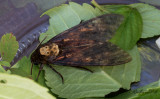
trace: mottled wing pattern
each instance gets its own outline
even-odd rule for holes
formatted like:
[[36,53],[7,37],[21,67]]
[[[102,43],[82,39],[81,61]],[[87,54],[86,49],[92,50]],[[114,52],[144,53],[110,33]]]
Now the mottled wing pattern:
[[61,65],[79,66],[110,66],[122,64],[126,63],[130,61],[131,61],[131,59],[130,55],[123,50],[121,49],[117,46],[109,42],[105,42],[103,43],[98,43],[89,45],[85,45],[77,47],[65,49],[63,51],[60,55],[61,56],[57,57],[55,62],[53,62],[51,61],[50,63]]
[[90,20],[85,22],[66,31],[58,35],[49,41],[47,42],[50,43],[55,43],[59,46],[60,50],[60,54],[58,55],[56,59],[52,60],[52,58],[49,58],[48,62],[54,64],[66,65],[75,66],[109,66],[123,64],[129,62],[131,59],[130,55],[121,49],[117,46],[113,44],[108,41],[115,33],[118,27],[119,27],[123,20],[123,16],[115,14],[108,14]]

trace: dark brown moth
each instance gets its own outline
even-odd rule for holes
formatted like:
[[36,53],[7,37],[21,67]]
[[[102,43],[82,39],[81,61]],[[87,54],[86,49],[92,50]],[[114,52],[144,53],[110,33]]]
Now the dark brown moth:
[[40,64],[40,68],[38,76],[39,76],[40,72],[43,68],[43,64],[47,64],[49,67],[60,75],[63,82],[63,78],[62,75],[51,66],[48,64],[54,64],[59,65],[70,66],[84,69],[89,70],[84,66],[110,66],[123,64],[128,62],[132,60],[129,54],[117,46],[108,41],[113,36],[120,25],[123,21],[124,17],[122,15],[114,14],[106,14],[92,19],[82,23],[68,30],[67,30],[60,34],[54,37],[46,43],[44,44],[40,44],[36,50],[35,50],[31,56],[31,62],[36,65]]

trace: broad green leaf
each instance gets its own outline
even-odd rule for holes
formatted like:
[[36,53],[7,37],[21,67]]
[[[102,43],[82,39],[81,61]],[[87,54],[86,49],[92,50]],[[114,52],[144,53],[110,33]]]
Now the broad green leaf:
[[86,71],[74,68],[62,66],[54,66],[55,69],[63,75],[64,79],[64,84],[63,84],[61,79],[59,75],[58,75],[48,67],[47,66],[44,68],[46,72],[45,75],[45,77],[47,81],[46,82],[47,86],[51,88],[51,91],[59,96],[59,97],[71,99],[87,97],[104,97],[106,93],[107,94],[111,92],[117,91],[121,86],[118,82],[117,82],[100,68],[101,67],[95,68],[94,73],[93,73]]
[[[36,80],[38,74],[39,68],[38,66],[33,66],[32,75],[31,74],[31,64],[30,59],[25,56],[13,66],[14,67],[10,69],[12,74],[21,75],[19,76],[27,77],[31,79]],[[39,83],[44,86],[45,86],[45,85],[44,81],[45,83],[44,76],[44,72],[42,71],[38,79],[38,83]],[[16,67],[18,68],[13,68]]]
[[117,30],[115,35],[111,40],[111,42],[119,46],[125,50],[129,50],[133,48],[136,44],[139,39],[140,39],[142,32],[142,19],[140,13],[135,9],[130,9],[126,12],[120,12],[119,14],[123,13],[124,17],[125,15],[125,19],[124,21]]
[[138,89],[129,91],[125,93],[123,93],[113,98],[110,99],[119,99],[121,96],[121,99],[159,99],[160,97],[160,80],[156,82],[155,82],[143,87],[139,88]]
[[142,37],[140,38],[145,38],[152,37],[158,35],[160,35],[160,10],[157,9],[153,6],[148,5],[148,4],[139,3],[137,4],[131,4],[130,6],[137,9],[141,15],[143,20],[143,30]]
[[0,99],[55,99],[55,97],[54,97],[48,93],[48,89],[43,87],[31,80],[23,77],[21,77],[17,75],[12,75],[0,73]]
[[10,63],[13,59],[15,56],[19,46],[17,41],[16,40],[15,36],[11,33],[6,33],[8,34],[3,35],[0,42],[0,53],[2,57],[2,60],[5,61],[9,62]]
[[110,11],[111,13],[115,13],[123,15],[125,17],[124,21],[117,30],[116,33],[110,41],[115,44],[119,46],[125,50],[129,50],[133,48],[136,44],[139,39],[140,39],[142,32],[142,27],[143,29],[142,24],[143,26],[142,22],[142,19],[140,13],[136,10],[138,9],[134,9],[128,6],[122,5],[107,5],[103,6],[100,7],[103,7],[103,10]]
[[131,51],[129,51],[129,52],[133,59],[132,62],[122,65],[118,66],[106,67],[108,66],[98,67],[92,66],[88,68],[95,72],[93,73],[75,68],[68,67],[64,66],[54,66],[55,69],[63,75],[64,79],[64,84],[62,84],[62,81],[59,75],[57,74],[48,67],[47,66],[44,68],[46,72],[45,73],[45,77],[47,81],[46,83],[48,87],[50,87],[52,92],[58,95],[59,95],[59,97],[67,98],[71,99],[87,97],[103,97],[107,94],[111,92],[117,91],[120,87],[128,89],[130,88],[130,83],[135,81],[139,81],[140,79],[140,72],[141,64],[139,54],[137,49],[136,47]]
[[[50,87],[52,92],[56,94],[60,97],[67,98],[71,99],[89,97],[103,97],[107,94],[118,90],[121,88],[129,89],[130,87],[131,82],[139,81],[140,79],[140,74],[141,64],[139,54],[136,46],[130,51],[128,51],[132,57],[133,59],[131,62],[123,65],[110,67],[103,67],[97,66],[91,67],[93,66],[87,67],[94,71],[94,73],[90,73],[90,72],[70,67],[62,66],[54,66],[55,69],[60,72],[63,76],[65,81],[63,85],[61,80],[60,76],[57,74],[48,67],[46,65],[45,69],[44,67],[45,71],[46,84]],[[50,16],[50,21],[49,19],[50,25],[49,30],[45,33],[41,35],[40,40],[41,40],[47,35],[48,35],[47,39],[45,42],[53,37],[67,29],[68,29],[78,24],[81,20],[85,20],[98,16],[102,14],[102,12],[96,8],[94,8],[88,4],[84,4],[81,6],[75,3],[72,2],[68,5],[64,4],[62,6],[51,9],[44,13]],[[82,13],[83,11],[84,15]]]
[[0,61],[0,65],[1,65],[5,66],[10,67],[10,63],[6,61]]

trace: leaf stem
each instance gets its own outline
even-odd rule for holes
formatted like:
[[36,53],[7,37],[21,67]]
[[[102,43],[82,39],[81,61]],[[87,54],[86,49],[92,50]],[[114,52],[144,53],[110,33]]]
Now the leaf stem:
[[107,13],[111,13],[109,11],[105,10],[94,0],[91,1],[92,4],[103,12]]

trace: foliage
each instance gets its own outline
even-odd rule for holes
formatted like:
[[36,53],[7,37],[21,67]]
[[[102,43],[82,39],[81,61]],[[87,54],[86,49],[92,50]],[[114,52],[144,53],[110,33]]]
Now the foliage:
[[10,71],[6,72],[6,71],[2,66],[10,67],[10,63],[13,59],[15,56],[19,46],[17,40],[16,42],[16,38],[12,33],[8,33],[4,35],[3,35],[0,41],[0,52],[1,56],[0,65],[0,72],[6,73],[10,73]]
[[48,89],[37,84],[33,81],[29,79],[15,75],[6,74],[2,73],[0,73],[0,99],[26,99],[24,98],[29,99],[55,99],[57,99],[48,93]]
[[[68,4],[64,4],[58,7],[53,8],[49,10],[42,14],[42,16],[46,14],[50,17],[49,21],[50,25],[48,31],[40,35],[40,40],[47,36],[47,39],[42,43],[44,43],[58,34],[74,26],[78,25],[81,21],[85,21],[98,16],[108,13],[115,13],[123,15],[126,19],[124,21],[117,30],[116,33],[110,41],[116,44],[128,52],[132,57],[132,61],[123,65],[107,67],[107,66],[99,66],[95,67],[91,66],[86,67],[95,72],[92,73],[83,70],[71,67],[63,66],[52,65],[55,69],[63,75],[64,79],[64,85],[59,75],[50,69],[47,65],[44,67],[45,75],[43,71],[39,76],[38,83],[46,87],[50,88],[52,93],[58,95],[58,97],[66,98],[70,99],[92,97],[103,97],[107,94],[117,91],[121,88],[130,89],[130,85],[132,82],[136,82],[140,80],[141,66],[141,62],[139,53],[136,45],[137,41],[141,38],[145,38],[152,37],[156,35],[160,35],[159,21],[160,19],[159,14],[159,10],[149,5],[145,4],[117,5],[105,5],[101,6],[94,2],[91,3],[96,6],[95,8],[90,5],[85,3],[82,5],[72,2]],[[32,81],[28,79],[22,78],[25,77],[35,80],[37,76],[39,70],[39,66],[33,66],[33,70],[32,75],[30,74],[31,64],[30,59],[24,56],[11,70],[12,75],[4,74],[0,73],[0,87],[3,86],[0,90],[0,97],[6,97],[20,99],[26,97],[33,97],[37,98],[50,99],[54,98],[47,93],[47,89],[40,86]],[[10,63],[13,59],[17,51],[18,47],[18,43],[15,38],[12,34],[7,34],[2,37],[0,44],[0,51],[3,61],[0,61],[0,72],[6,72],[1,65],[10,66],[9,62]],[[155,82],[153,85],[125,93],[114,98],[119,99],[119,97],[134,99],[138,99],[142,97],[144,98],[153,96],[157,98],[159,91],[159,82]],[[16,76],[12,74],[23,76],[23,77]],[[11,88],[16,89],[12,92]],[[8,95],[9,92],[12,95]]]
[[[21,76],[29,78],[33,80],[36,80],[39,70],[39,67],[37,66],[33,66],[32,72],[32,76],[31,73],[31,65],[32,65],[30,61],[30,59],[25,56],[20,60],[17,62],[19,63],[17,63],[10,69],[12,74],[16,74]],[[42,85],[45,86],[44,79],[44,72],[42,71],[39,77],[37,82]]]
[[3,35],[0,42],[0,53],[3,61],[6,61],[10,63],[13,59],[15,56],[19,46],[17,40],[16,42],[16,38],[12,33],[8,33],[4,35]]

